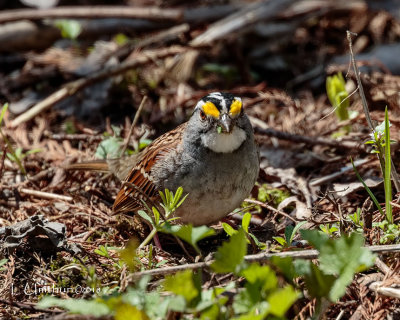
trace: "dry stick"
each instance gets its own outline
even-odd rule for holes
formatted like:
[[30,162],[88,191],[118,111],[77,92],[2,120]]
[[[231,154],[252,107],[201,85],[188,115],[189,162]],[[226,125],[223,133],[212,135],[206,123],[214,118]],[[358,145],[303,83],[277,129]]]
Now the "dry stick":
[[180,21],[183,17],[183,9],[170,9],[155,7],[140,7],[118,6],[69,6],[67,7],[60,7],[45,9],[26,9],[8,10],[0,12],[0,24],[20,20],[35,20],[61,18],[87,18],[91,19],[98,18],[136,18],[163,21]]
[[262,202],[257,200],[250,199],[246,199],[243,201],[255,204],[265,208],[285,217],[289,219],[295,223],[299,222],[294,218],[282,211],[278,210],[277,209]]
[[[267,253],[265,252],[253,255],[248,255],[243,258],[247,262],[264,262],[271,259],[273,257],[282,257],[280,258],[290,257],[296,259],[317,259],[319,254],[318,250],[303,250],[301,251],[296,251],[273,253]],[[152,276],[169,274],[174,273],[185,270],[191,270],[208,267],[215,261],[210,259],[210,261],[169,267],[162,268],[149,270],[134,273],[129,277],[132,279],[140,278],[146,275],[150,275]],[[395,252],[400,252],[400,245],[377,245],[375,246],[370,246],[364,247],[370,250],[374,253]]]
[[376,258],[375,262],[375,266],[383,273],[385,274],[385,275],[390,273],[392,271],[380,258]]
[[400,299],[400,291],[398,288],[388,287],[382,287],[383,282],[379,281],[378,281],[370,284],[368,288],[372,291],[373,291],[381,295],[382,295],[395,298]]
[[67,140],[71,141],[78,140],[82,140],[90,142],[95,142],[100,141],[104,139],[104,137],[99,135],[83,134],[71,134],[59,133],[55,134],[51,133],[45,133],[45,135],[49,138],[53,140]]
[[51,193],[40,191],[30,189],[22,188],[21,187],[20,192],[21,192],[28,195],[32,195],[41,198],[55,200],[72,201],[73,199],[72,197]]
[[134,119],[131,126],[125,142],[120,154],[123,156],[129,144],[129,142],[133,132],[133,130],[137,123],[142,110],[147,99],[147,96],[144,96],[135,115]]
[[[360,95],[362,102],[364,113],[368,124],[373,133],[376,132],[372,122],[369,111],[367,100],[364,91],[360,76],[360,72],[356,63],[353,51],[352,41],[351,36],[358,34],[348,31],[347,32],[347,39],[349,43],[349,48],[351,59],[351,63],[354,70]],[[393,159],[391,159],[391,176],[397,192],[400,192],[400,180],[393,162]],[[382,171],[384,167],[383,167],[381,163]]]
[[198,36],[189,43],[191,46],[195,47],[208,45],[217,40],[225,37],[228,35],[236,34],[236,31],[244,30],[248,26],[256,23],[261,20],[265,21],[271,19],[284,9],[287,9],[295,0],[272,0],[266,2],[264,1],[250,4],[238,11],[216,22],[208,27],[206,31]]
[[107,78],[113,76],[123,73],[131,69],[150,62],[156,59],[160,59],[172,55],[178,54],[186,51],[186,48],[178,46],[175,46],[156,50],[150,50],[144,51],[137,57],[124,62],[117,66],[109,67],[103,70],[97,72],[85,78],[82,78],[67,84],[61,89],[52,94],[34,106],[30,109],[13,120],[10,125],[12,129],[20,124],[32,119],[34,117],[41,112],[49,108],[55,104],[75,94],[80,90],[92,84]]
[[0,303],[16,307],[27,310],[38,312],[53,313],[51,314],[58,313],[66,313],[64,312],[66,311],[62,310],[43,309],[36,307],[36,304],[24,303],[14,301],[10,299],[10,300],[1,299],[0,297]]

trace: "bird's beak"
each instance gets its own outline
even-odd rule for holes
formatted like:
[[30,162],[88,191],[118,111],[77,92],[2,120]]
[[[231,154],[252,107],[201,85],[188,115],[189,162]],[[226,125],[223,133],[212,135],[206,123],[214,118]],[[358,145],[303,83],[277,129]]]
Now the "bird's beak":
[[223,132],[228,133],[230,133],[232,130],[232,121],[228,114],[224,114],[221,116],[220,123],[223,129]]

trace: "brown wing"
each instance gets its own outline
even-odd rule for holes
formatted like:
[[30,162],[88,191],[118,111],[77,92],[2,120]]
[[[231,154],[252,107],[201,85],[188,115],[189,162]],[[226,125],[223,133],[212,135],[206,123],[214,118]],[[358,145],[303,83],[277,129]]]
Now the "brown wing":
[[147,199],[152,199],[158,195],[158,191],[151,177],[151,171],[154,164],[171,151],[176,149],[182,140],[182,135],[186,125],[185,123],[171,131],[168,132],[156,139],[155,141],[139,154],[137,162],[125,179],[125,184],[118,193],[113,206],[113,211],[116,213],[121,213],[131,211],[135,211],[143,207],[142,199],[151,206]]

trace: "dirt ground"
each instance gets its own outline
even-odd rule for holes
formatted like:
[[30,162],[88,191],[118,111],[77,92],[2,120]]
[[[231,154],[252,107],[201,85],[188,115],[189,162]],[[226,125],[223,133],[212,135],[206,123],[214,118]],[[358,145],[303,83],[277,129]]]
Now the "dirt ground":
[[[123,247],[131,237],[143,241],[150,229],[136,217],[114,215],[111,208],[122,183],[113,176],[96,172],[65,170],[69,164],[95,159],[129,139],[128,152],[135,153],[161,134],[188,120],[198,100],[211,91],[226,91],[242,97],[246,112],[252,122],[260,149],[261,165],[257,183],[241,211],[252,212],[251,233],[274,250],[278,244],[272,237],[283,236],[286,226],[306,221],[307,228],[332,228],[332,235],[343,234],[357,229],[348,217],[361,209],[364,224],[365,245],[397,244],[400,234],[386,241],[384,232],[371,224],[384,220],[353,171],[350,160],[359,161],[358,171],[383,206],[385,198],[379,161],[371,146],[364,143],[371,138],[350,57],[346,30],[353,32],[353,47],[370,113],[375,125],[383,121],[387,105],[391,125],[392,157],[395,168],[399,168],[400,86],[400,27],[399,6],[390,1],[311,2],[287,1],[288,9],[257,7],[252,21],[244,18],[253,2],[222,1],[217,3],[197,1],[187,4],[181,1],[166,1],[160,11],[137,18],[111,12],[97,16],[89,10],[85,18],[72,13],[61,17],[81,19],[81,33],[74,40],[61,35],[60,29],[73,27],[55,27],[51,15],[42,17],[32,7],[27,17],[8,21],[11,10],[24,5],[4,1],[0,17],[0,102],[10,104],[0,125],[2,136],[0,140],[0,257],[8,260],[0,269],[0,317],[15,319],[25,317],[35,319],[56,317],[51,311],[34,309],[40,296],[26,294],[23,288],[37,282],[60,283],[60,272],[65,285],[76,284],[87,285],[90,277],[102,284],[120,283],[125,275],[111,264],[119,254],[112,248]],[[398,253],[380,254],[380,260],[387,269],[376,267],[366,273],[358,274],[342,298],[328,309],[326,319],[395,319],[400,316],[399,299],[371,291],[365,278],[374,276],[389,285],[399,283]],[[153,262],[139,256],[144,270],[163,260],[163,267],[194,262],[196,254],[188,245],[185,253],[173,237],[161,235],[162,249],[152,247]],[[343,72],[352,116],[349,120],[339,121],[326,94],[326,77]],[[217,232],[215,236],[199,243],[204,257],[213,252],[227,237],[219,223],[212,226]],[[289,311],[289,318],[306,319],[313,313],[314,301],[303,297]],[[6,228],[22,221],[26,222],[15,239],[6,241]],[[393,222],[399,224],[398,191],[393,186]],[[144,0],[133,3],[149,8],[161,6],[159,1]],[[96,251],[102,246],[108,246],[110,257],[99,255]],[[90,265],[93,269],[85,275],[79,264]],[[208,275],[209,287],[222,280]],[[61,297],[85,297],[89,295],[61,293]],[[230,217],[232,223],[240,223],[240,212]],[[87,1],[73,1],[76,5],[86,9]],[[249,247],[249,254],[260,252],[254,245]],[[33,114],[28,112],[41,104],[45,106]],[[295,245],[302,249],[303,243],[297,235]],[[138,109],[144,96],[148,97],[139,114]],[[128,6],[134,2],[126,0],[115,4]],[[137,113],[137,119],[131,136],[129,131]],[[68,317],[65,313],[58,313],[57,318]]]

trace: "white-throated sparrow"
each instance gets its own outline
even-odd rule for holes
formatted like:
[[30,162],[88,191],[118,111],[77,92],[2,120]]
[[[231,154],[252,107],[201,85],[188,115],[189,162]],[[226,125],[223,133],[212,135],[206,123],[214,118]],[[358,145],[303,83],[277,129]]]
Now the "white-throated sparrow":
[[128,182],[122,187],[117,196],[113,207],[114,212],[119,213],[135,211],[143,206],[142,200],[152,199],[156,204],[159,196],[158,191],[167,188],[174,192],[180,185],[189,196],[174,214],[180,218],[177,222],[197,225],[208,224],[218,221],[239,206],[246,196],[248,196],[257,178],[259,170],[259,158],[252,127],[248,118],[244,112],[241,99],[231,94],[216,92],[203,97],[197,104],[189,121],[162,135],[141,152],[133,156],[116,159],[110,159],[105,163],[86,163],[71,165],[68,169],[80,169],[109,170],[122,180]]

